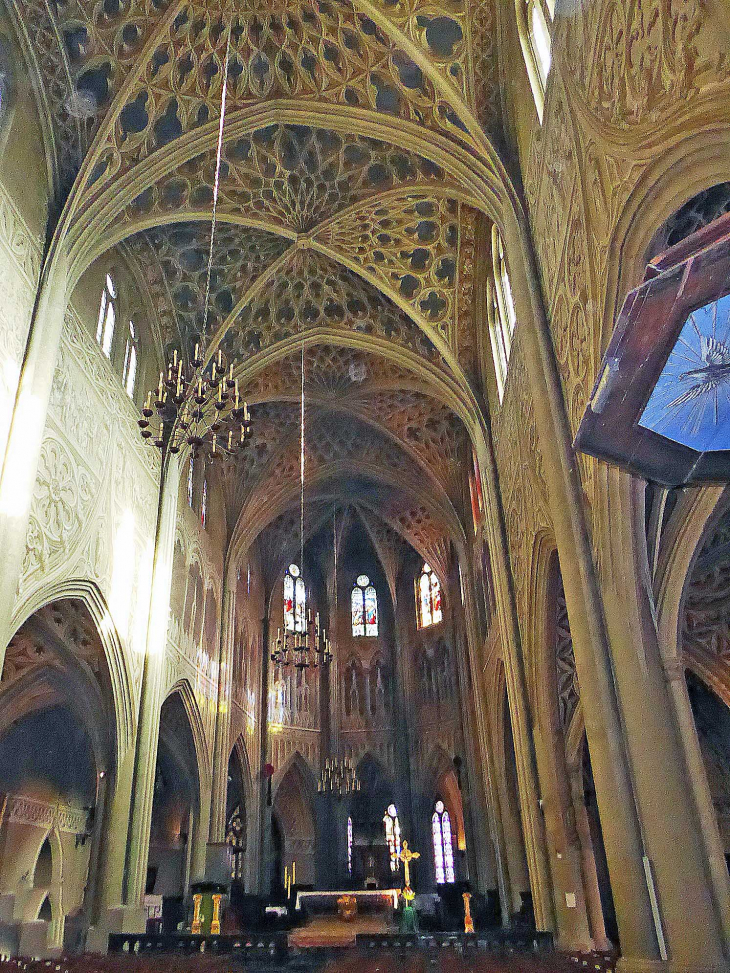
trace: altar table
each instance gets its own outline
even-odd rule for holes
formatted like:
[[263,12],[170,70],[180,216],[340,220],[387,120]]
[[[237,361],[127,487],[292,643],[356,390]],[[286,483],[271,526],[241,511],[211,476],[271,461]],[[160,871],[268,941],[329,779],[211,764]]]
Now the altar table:
[[397,909],[400,890],[396,889],[380,889],[378,890],[370,890],[310,891],[297,891],[295,906],[298,911],[303,907],[310,911],[337,911],[337,900],[344,895],[355,897],[359,907],[361,903],[371,909],[377,908],[379,902],[387,908]]

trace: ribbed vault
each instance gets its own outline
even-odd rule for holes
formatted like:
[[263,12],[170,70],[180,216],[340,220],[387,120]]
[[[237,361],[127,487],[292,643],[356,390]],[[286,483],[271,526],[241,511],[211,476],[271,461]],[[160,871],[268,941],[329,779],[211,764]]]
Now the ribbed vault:
[[[494,10],[478,0],[276,0],[264,10],[253,0],[94,0],[15,0],[9,5],[35,76],[60,214],[53,247],[67,251],[74,282],[97,260],[122,259],[145,289],[159,343],[187,358],[198,341],[210,356],[219,347],[235,359],[241,391],[252,405],[254,436],[246,452],[220,472],[230,541],[240,548],[288,523],[298,498],[301,347],[305,353],[308,517],[314,525],[338,504],[354,504],[375,546],[392,550],[404,541],[440,566],[449,543],[464,536],[464,476],[471,434],[480,417],[470,383],[476,346],[473,299],[474,230],[479,211],[493,216],[510,190],[490,137],[499,132]],[[228,82],[215,236],[211,252],[211,226],[222,88],[226,71]],[[209,251],[212,255],[208,308],[205,299]]]

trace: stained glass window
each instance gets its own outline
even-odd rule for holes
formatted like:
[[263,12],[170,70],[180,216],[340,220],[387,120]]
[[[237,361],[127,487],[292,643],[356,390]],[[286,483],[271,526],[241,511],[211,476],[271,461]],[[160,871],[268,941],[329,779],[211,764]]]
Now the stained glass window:
[[191,454],[188,467],[187,494],[187,500],[190,507],[192,507],[193,503],[194,473],[194,459],[192,454]]
[[516,321],[516,314],[509,276],[503,239],[497,228],[493,226],[492,237],[492,276],[488,282],[488,315],[495,373],[500,403],[503,397],[512,342]]
[[428,564],[424,563],[422,571],[417,581],[416,590],[417,614],[419,627],[424,628],[441,622],[443,617],[442,606],[442,597],[440,583],[434,571]]
[[401,852],[401,832],[396,805],[390,804],[387,809],[383,820],[385,829],[386,841],[389,849],[390,857],[390,867],[392,872],[398,872],[400,865],[400,861],[399,856]]
[[97,327],[97,340],[106,356],[110,357],[115,324],[116,311],[115,304],[117,293],[115,284],[111,275],[107,273],[101,299]]
[[296,564],[291,564],[284,575],[284,626],[286,631],[293,632],[304,632],[306,628],[306,587],[299,568]]
[[123,379],[126,390],[131,399],[134,396],[137,372],[138,356],[137,337],[134,323],[130,320],[126,346],[123,373]]
[[352,591],[351,598],[352,630],[353,636],[378,636],[378,619],[377,596],[376,590],[370,583],[370,579],[365,575],[360,575],[357,579]]
[[353,827],[352,818],[348,816],[347,827],[347,850],[348,874],[352,876],[352,859],[353,837]]
[[449,814],[442,801],[438,800],[435,805],[435,809],[432,818],[432,831],[434,851],[435,874],[437,884],[451,883],[455,881],[451,824]]
[[205,528],[207,523],[207,481],[205,478],[203,481],[201,501],[200,517],[202,526]]

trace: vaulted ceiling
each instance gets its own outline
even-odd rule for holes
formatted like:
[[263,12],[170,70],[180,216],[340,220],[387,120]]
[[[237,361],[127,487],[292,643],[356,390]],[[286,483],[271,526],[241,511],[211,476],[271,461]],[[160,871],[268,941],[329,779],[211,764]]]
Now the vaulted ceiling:
[[[122,254],[146,289],[166,354],[173,347],[188,357],[196,340],[235,357],[242,390],[252,404],[254,435],[248,451],[223,472],[230,537],[245,546],[264,530],[270,538],[287,523],[298,497],[301,348],[305,346],[308,505],[312,528],[338,503],[355,501],[373,536],[399,535],[436,563],[448,539],[464,531],[464,467],[475,406],[474,240],[480,214],[493,215],[508,184],[494,145],[501,142],[495,0],[271,0],[208,0],[7,0],[36,78],[60,214],[55,243],[68,254],[74,280],[112,249]],[[211,226],[222,89],[226,66],[228,80],[215,234],[211,251]],[[210,307],[205,314],[206,275],[212,252]]]

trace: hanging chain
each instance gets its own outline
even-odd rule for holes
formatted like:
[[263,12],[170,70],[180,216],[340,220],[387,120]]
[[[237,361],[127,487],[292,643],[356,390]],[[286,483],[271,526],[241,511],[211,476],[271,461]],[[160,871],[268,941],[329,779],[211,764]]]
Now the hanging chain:
[[300,413],[300,570],[303,571],[304,567],[303,557],[304,545],[304,491],[305,469],[305,402],[304,337],[302,337],[301,358],[301,390]]
[[217,218],[217,206],[219,193],[220,175],[225,114],[226,108],[230,45],[232,30],[232,18],[229,22],[221,97],[221,105],[217,146],[212,208],[211,231],[207,269],[204,308],[203,335],[207,332],[209,308],[210,288],[215,234]]

